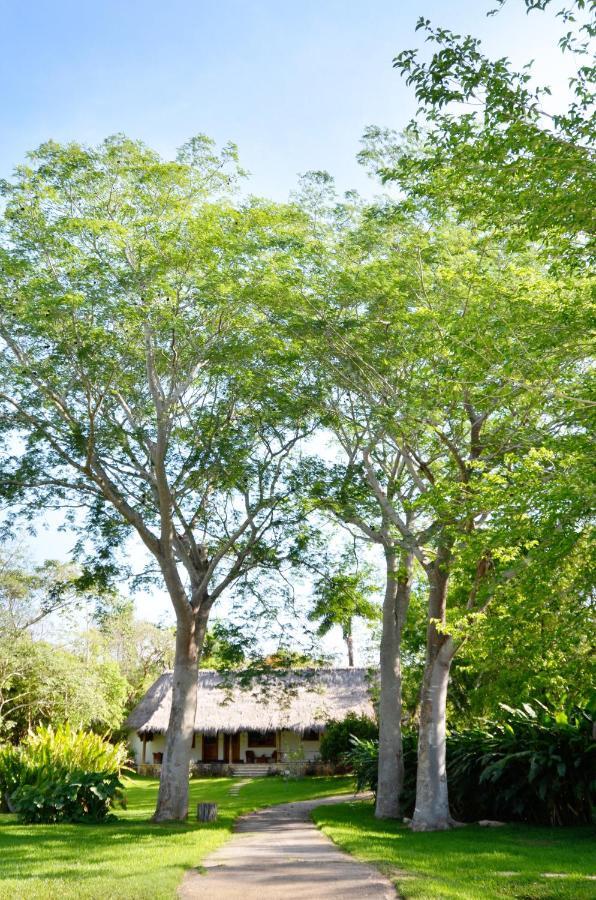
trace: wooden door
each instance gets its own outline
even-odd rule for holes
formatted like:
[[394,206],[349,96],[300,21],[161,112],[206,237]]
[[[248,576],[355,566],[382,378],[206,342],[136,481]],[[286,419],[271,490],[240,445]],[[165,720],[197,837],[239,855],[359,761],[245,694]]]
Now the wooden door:
[[218,735],[203,735],[202,761],[207,762],[216,762],[218,759]]
[[231,735],[230,745],[231,757],[231,762],[240,762],[240,735],[238,732]]

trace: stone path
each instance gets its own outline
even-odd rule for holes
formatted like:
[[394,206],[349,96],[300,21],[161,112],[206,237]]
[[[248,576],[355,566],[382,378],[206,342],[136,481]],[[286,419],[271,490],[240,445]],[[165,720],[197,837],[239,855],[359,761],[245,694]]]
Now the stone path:
[[320,805],[341,802],[352,798],[344,796],[291,803],[268,808],[238,819],[235,836],[206,859],[203,873],[193,869],[187,873],[179,891],[180,900],[301,900],[395,900],[397,895],[390,882],[376,870],[342,852],[314,826],[309,816],[310,811]]

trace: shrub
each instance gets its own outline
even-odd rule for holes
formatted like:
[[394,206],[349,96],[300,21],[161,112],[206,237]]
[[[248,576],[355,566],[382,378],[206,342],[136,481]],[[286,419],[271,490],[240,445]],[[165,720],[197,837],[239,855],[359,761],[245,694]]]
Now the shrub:
[[478,814],[538,824],[558,825],[587,823],[591,822],[596,782],[594,778],[596,744],[592,737],[592,721],[585,712],[577,711],[569,717],[562,713],[552,713],[542,704],[536,703],[535,708],[526,703],[521,710],[503,706],[507,714],[506,721],[485,723],[483,727],[451,735],[448,741],[448,773],[454,812],[467,818],[477,818]]
[[73,822],[88,821],[97,822],[105,820],[113,803],[124,801],[120,779],[128,752],[123,744],[113,746],[97,735],[71,729],[67,724],[56,729],[42,728],[31,734],[17,748],[7,745],[0,747],[0,790],[7,799],[9,807],[15,810],[24,822]]
[[371,739],[362,739],[352,735],[351,740],[351,748],[345,756],[354,773],[357,791],[371,790],[376,794],[378,782],[378,741]]
[[[559,825],[590,823],[596,785],[594,759],[596,747],[591,735],[591,718],[581,710],[568,717],[561,713],[552,713],[540,703],[535,708],[525,704],[523,709],[504,708],[507,714],[504,722],[486,721],[475,727],[451,733],[447,739],[447,761],[450,804],[455,817],[469,821],[485,818],[499,818],[536,824]],[[347,757],[353,768],[359,789],[366,788],[377,791],[378,741],[355,738]],[[401,802],[404,813],[411,816],[415,801],[416,761],[416,735],[405,731],[403,738],[405,776]]]
[[[371,790],[376,794],[378,782],[378,740],[362,739],[354,736],[351,740],[351,750],[344,756],[347,761],[355,774],[357,790]],[[402,738],[404,759],[404,787],[400,800],[405,812],[413,810],[415,797],[416,763],[417,742],[415,732],[403,732]]]
[[320,740],[320,755],[323,762],[329,762],[337,765],[342,762],[351,749],[351,736],[364,740],[375,740],[378,736],[378,726],[373,720],[365,716],[359,716],[350,712],[342,721],[332,721],[328,722]]

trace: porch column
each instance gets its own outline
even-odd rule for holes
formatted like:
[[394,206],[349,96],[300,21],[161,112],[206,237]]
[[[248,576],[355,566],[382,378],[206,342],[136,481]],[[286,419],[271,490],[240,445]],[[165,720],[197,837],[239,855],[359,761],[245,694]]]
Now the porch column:
[[142,755],[141,764],[144,765],[146,764],[146,749],[147,737],[146,732],[143,732],[142,745]]

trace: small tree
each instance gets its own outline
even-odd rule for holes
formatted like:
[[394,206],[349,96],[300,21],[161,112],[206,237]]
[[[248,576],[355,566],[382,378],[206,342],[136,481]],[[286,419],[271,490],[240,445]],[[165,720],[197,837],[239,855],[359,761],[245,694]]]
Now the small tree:
[[335,574],[319,579],[315,586],[315,604],[308,617],[312,621],[319,621],[318,632],[319,636],[324,636],[335,626],[340,626],[347,649],[349,667],[354,667],[353,625],[354,619],[360,618],[371,623],[379,618],[379,606],[369,598],[375,593],[375,587],[368,578],[368,572],[358,571],[352,572],[345,567]]

